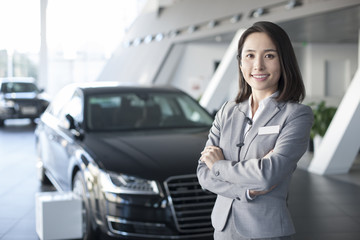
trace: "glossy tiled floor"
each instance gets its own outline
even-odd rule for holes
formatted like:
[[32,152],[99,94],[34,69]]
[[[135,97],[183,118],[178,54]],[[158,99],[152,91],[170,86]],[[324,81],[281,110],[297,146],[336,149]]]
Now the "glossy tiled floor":
[[[326,177],[315,175],[299,169],[295,172],[291,188],[289,206],[297,231],[296,240],[360,240],[360,168],[355,164],[351,174]],[[31,240],[38,239],[35,227],[35,193],[41,191],[53,191],[52,186],[45,189],[41,188],[36,176],[36,157],[34,145],[34,127],[26,121],[8,121],[6,127],[0,129],[0,239],[9,240],[13,239],[20,240]]]

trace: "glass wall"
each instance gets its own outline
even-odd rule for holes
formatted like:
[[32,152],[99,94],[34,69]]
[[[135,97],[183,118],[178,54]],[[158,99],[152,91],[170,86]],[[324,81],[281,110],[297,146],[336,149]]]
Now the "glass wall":
[[0,27],[1,31],[0,46],[0,77],[33,77],[37,80],[38,74],[38,68],[40,41],[40,0],[0,0]]
[[121,41],[126,30],[142,10],[146,0],[128,1],[124,0],[0,0],[0,28],[2,33],[0,40],[0,77],[32,77],[39,79],[40,66],[41,27],[41,3],[46,4],[46,16],[45,20],[46,28],[46,37],[41,40],[46,40],[46,79],[40,83],[52,96],[62,87],[71,82],[82,82],[95,81],[101,70]]

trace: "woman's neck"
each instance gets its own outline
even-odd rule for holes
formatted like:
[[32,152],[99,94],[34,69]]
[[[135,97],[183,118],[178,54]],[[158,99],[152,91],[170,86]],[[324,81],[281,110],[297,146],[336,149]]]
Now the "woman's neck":
[[252,94],[252,99],[251,106],[252,116],[253,118],[256,112],[259,107],[260,102],[264,99],[272,95],[272,94],[277,91],[271,92],[263,92],[253,91]]

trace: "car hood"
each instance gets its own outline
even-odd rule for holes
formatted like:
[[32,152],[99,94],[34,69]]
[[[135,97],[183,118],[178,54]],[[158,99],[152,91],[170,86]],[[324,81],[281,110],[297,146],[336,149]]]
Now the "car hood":
[[34,99],[36,98],[38,94],[33,92],[20,92],[18,93],[8,93],[4,94],[5,99],[15,99],[13,100],[20,99]]
[[126,133],[92,133],[85,135],[84,142],[87,151],[91,154],[99,166],[105,170],[117,173],[122,173],[151,180],[160,180],[162,181],[171,176],[191,174],[195,174],[200,154],[206,142],[209,128],[204,129],[180,130],[153,131]]

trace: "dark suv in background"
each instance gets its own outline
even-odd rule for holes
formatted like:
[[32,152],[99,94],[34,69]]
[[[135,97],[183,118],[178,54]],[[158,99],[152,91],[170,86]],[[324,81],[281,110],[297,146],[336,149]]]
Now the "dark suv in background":
[[28,118],[33,120],[39,117],[45,110],[49,103],[48,99],[42,90],[38,89],[33,78],[27,78],[16,77],[12,78],[0,78],[0,126],[3,126],[6,119],[13,119]]

